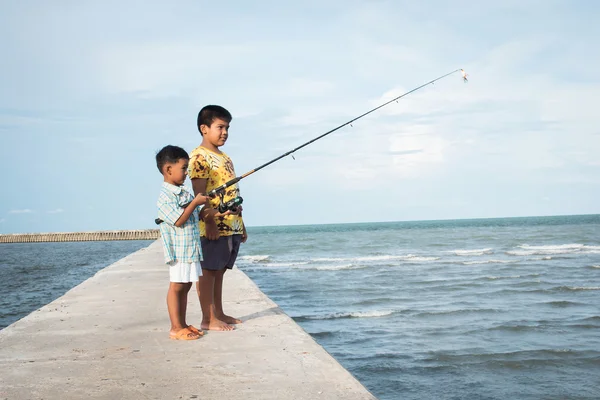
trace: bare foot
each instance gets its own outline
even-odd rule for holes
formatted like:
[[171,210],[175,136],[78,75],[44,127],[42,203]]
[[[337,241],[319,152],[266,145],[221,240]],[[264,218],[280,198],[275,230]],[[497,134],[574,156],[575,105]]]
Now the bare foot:
[[230,331],[235,329],[235,327],[228,324],[220,320],[216,319],[212,319],[209,323],[202,322],[201,325],[201,329],[205,330],[224,331]]
[[221,316],[223,317],[219,317],[219,319],[228,324],[241,324],[242,322],[242,320],[226,315]]

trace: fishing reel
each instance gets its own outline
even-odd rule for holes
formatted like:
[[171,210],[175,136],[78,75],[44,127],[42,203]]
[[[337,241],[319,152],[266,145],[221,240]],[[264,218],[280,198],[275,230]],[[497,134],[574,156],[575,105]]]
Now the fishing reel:
[[220,198],[220,202],[217,208],[220,213],[224,213],[228,211],[235,212],[238,210],[238,206],[239,206],[243,203],[243,199],[240,195],[226,202],[224,200],[224,193],[222,192],[220,193],[219,194]]
[[[240,195],[226,202],[224,200],[224,193],[219,193],[220,198],[220,202],[217,208],[220,213],[224,213],[228,211],[235,212],[237,211],[239,206],[243,203],[243,199]],[[155,224],[159,225],[164,222],[161,218],[155,218]],[[190,204],[188,203],[181,205],[182,208],[186,208]]]

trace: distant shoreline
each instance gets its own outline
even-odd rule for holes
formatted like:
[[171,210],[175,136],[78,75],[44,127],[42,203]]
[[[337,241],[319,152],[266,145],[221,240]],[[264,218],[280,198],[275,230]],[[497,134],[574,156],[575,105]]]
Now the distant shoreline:
[[[160,231],[157,229],[139,229],[135,230],[121,230],[74,232],[19,233],[5,234],[0,234],[0,243],[52,242],[87,241],[130,240],[157,240],[160,236]],[[493,222],[507,220],[511,222],[536,218],[545,218],[558,219],[572,217],[595,217],[600,218],[600,214],[561,214],[559,215],[523,216],[501,217],[462,218],[452,219],[413,220],[391,221],[343,222],[338,223],[302,224],[262,225],[246,226],[250,229],[261,229],[294,227],[298,228],[320,226],[325,228],[348,225],[354,225],[358,226],[372,224],[420,224],[443,223],[460,222],[464,223],[475,222]]]
[[158,229],[147,229],[143,230],[123,230],[103,231],[81,232],[66,232],[44,233],[27,233],[5,234],[0,234],[0,243],[21,243],[44,242],[68,242],[91,241],[111,241],[134,240],[155,240],[159,238],[160,234]]

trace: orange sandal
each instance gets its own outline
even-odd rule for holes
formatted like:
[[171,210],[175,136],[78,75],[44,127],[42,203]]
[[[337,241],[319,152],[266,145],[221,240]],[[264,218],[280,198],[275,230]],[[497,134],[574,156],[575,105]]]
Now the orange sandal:
[[195,340],[199,339],[200,336],[195,332],[188,327],[180,330],[176,333],[174,335],[172,334],[169,335],[170,339],[175,340]]
[[201,330],[199,330],[192,325],[188,325],[188,327],[187,328],[193,332],[198,334],[199,336],[203,336],[204,334],[205,333]]

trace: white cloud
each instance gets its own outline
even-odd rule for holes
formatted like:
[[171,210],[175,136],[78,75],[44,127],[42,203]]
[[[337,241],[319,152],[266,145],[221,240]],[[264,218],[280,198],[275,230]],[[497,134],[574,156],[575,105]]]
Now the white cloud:
[[414,133],[409,135],[397,134],[393,135],[390,139],[390,151],[397,154],[392,155],[394,172],[398,175],[404,177],[418,176],[423,174],[425,168],[429,168],[434,164],[440,164],[444,162],[444,153],[447,147],[447,141],[440,136],[433,134],[431,126],[418,126],[411,127]]
[[30,209],[14,209],[9,211],[9,214],[26,214],[33,213],[34,211]]

